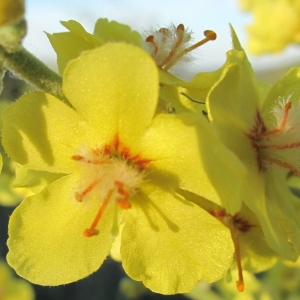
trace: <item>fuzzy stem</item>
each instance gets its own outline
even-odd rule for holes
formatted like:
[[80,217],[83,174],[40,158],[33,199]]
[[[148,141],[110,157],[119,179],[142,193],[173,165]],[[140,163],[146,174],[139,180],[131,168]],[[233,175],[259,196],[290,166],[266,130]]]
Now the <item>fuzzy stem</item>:
[[50,69],[42,62],[25,49],[23,48],[13,53],[8,53],[4,48],[0,46],[0,61],[3,60],[5,64],[5,66],[22,79],[34,86],[38,89],[50,94],[67,103],[68,103],[63,93],[62,88],[62,78],[56,73]]

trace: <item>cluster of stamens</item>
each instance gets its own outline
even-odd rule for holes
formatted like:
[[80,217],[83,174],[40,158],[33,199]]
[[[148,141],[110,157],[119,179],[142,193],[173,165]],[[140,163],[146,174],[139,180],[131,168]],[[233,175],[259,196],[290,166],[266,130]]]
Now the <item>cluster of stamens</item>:
[[238,279],[236,283],[237,290],[240,292],[244,291],[244,283],[242,266],[241,261],[241,254],[239,238],[240,234],[248,232],[254,225],[250,224],[247,220],[245,220],[238,216],[238,214],[233,215],[229,214],[225,211],[221,210],[222,211],[212,211],[209,213],[221,221],[224,225],[228,227],[231,233],[232,238],[234,245],[235,251],[235,255],[236,263],[238,271]]
[[[298,152],[295,156],[290,153],[282,159],[282,150],[290,150],[300,148],[300,141],[299,120],[292,120],[291,114],[292,102],[288,101],[290,97],[287,100],[278,104],[273,111],[277,121],[276,127],[272,129],[267,129],[264,121],[258,111],[255,120],[255,125],[250,132],[245,135],[250,139],[251,143],[257,154],[257,162],[259,171],[266,171],[268,162],[284,168],[292,172],[297,175],[300,175],[300,171],[299,166],[296,165],[299,158]],[[277,149],[280,152],[276,154]]]
[[150,53],[159,67],[167,70],[172,67],[175,63],[188,53],[199,47],[204,44],[211,40],[215,40],[217,36],[215,32],[210,30],[204,31],[205,38],[202,40],[190,46],[188,44],[191,39],[191,33],[185,28],[183,24],[180,24],[176,27],[172,25],[168,28],[161,28],[148,36],[145,40],[146,42],[145,46],[146,50]]
[[[89,237],[99,234],[97,227],[109,203],[113,200],[115,204],[115,208],[127,209],[131,208],[130,198],[137,190],[144,178],[146,167],[151,161],[147,159],[143,159],[138,155],[132,155],[127,147],[123,145],[118,137],[115,137],[112,143],[100,148],[92,149],[83,149],[82,154],[77,154],[71,157],[73,160],[81,163],[82,171],[82,177],[85,187],[80,190],[75,192],[75,198],[78,202],[82,202],[86,199],[92,197],[101,202],[101,204],[95,218],[90,227],[84,230],[84,236]],[[117,218],[118,212],[115,210],[115,219],[112,228],[112,233],[117,234],[118,222]]]

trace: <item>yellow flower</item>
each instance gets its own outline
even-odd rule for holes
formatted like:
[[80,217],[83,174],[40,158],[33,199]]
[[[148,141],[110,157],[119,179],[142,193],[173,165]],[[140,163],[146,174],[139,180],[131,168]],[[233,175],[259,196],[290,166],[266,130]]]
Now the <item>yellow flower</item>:
[[283,50],[287,46],[292,43],[300,43],[300,2],[297,0],[276,0],[278,1],[270,0],[240,0],[240,4],[242,9],[253,12],[254,21],[252,25],[248,26],[249,40],[248,46],[250,51],[255,54],[261,54],[271,52],[278,52]]
[[[270,248],[284,258],[294,260],[300,253],[300,239],[299,202],[289,189],[286,180],[288,173],[300,176],[299,157],[300,142],[299,101],[300,91],[299,87],[300,69],[295,67],[280,81],[275,84],[271,89],[267,89],[257,81],[250,64],[233,30],[232,31],[234,49],[228,52],[227,61],[223,67],[223,73],[208,95],[207,106],[211,126],[205,129],[203,125],[201,137],[202,143],[202,153],[208,174],[221,196],[223,205],[229,213],[233,215],[240,211],[244,202],[258,219]],[[235,182],[234,189],[229,183]],[[206,142],[210,138],[211,144]]]
[[12,158],[31,169],[63,174],[61,178],[51,183],[38,194],[25,199],[10,218],[8,247],[9,247],[8,261],[18,274],[35,283],[43,285],[54,285],[65,284],[87,276],[98,269],[109,252],[120,223],[122,223],[121,244],[120,250],[123,267],[129,276],[157,292],[168,294],[190,291],[200,279],[214,281],[220,278],[231,264],[233,248],[229,230],[203,209],[187,201],[175,192],[175,187],[190,190],[207,198],[218,198],[203,170],[198,153],[198,143],[194,124],[205,120],[196,116],[186,115],[179,117],[161,114],[153,119],[158,99],[159,84],[157,67],[151,57],[140,48],[129,44],[112,43],[86,52],[68,64],[63,77],[63,90],[73,108],[69,107],[54,97],[38,92],[25,95],[9,108],[4,115],[3,145]]
[[34,295],[34,291],[31,285],[25,281],[21,279],[14,278],[11,271],[7,265],[4,261],[0,260],[0,299],[3,300],[10,300],[14,299],[23,300],[32,300],[35,298]]

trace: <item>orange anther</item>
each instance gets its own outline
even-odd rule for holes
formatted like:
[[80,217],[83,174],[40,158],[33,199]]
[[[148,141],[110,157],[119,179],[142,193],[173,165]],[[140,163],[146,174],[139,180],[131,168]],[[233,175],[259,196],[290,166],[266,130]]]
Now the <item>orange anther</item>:
[[84,230],[83,234],[85,234],[83,235],[87,237],[91,237],[97,235],[98,235],[99,231],[100,230],[94,229],[87,229],[85,230]]
[[182,33],[185,29],[185,28],[183,24],[179,24],[176,29],[178,31],[182,31]]
[[214,31],[210,30],[205,30],[204,33],[205,37],[209,39],[210,40],[216,40],[217,36],[217,35]]
[[236,285],[238,292],[243,292],[244,290],[244,283],[242,281],[238,281],[237,280]]
[[79,155],[73,155],[71,158],[74,160],[79,161],[83,160],[85,158],[83,156]]
[[146,43],[147,42],[153,43],[154,41],[154,36],[153,35],[149,35],[146,39]]

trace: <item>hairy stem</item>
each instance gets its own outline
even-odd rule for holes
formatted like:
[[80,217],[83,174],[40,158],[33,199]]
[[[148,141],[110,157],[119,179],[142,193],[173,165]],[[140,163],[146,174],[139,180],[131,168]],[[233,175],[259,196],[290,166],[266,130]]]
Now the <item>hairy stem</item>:
[[42,62],[25,49],[23,47],[21,50],[11,53],[6,52],[4,48],[0,46],[0,61],[2,60],[7,68],[24,80],[38,89],[50,94],[67,103],[68,103],[63,93],[62,88],[62,78],[56,73],[50,69]]

